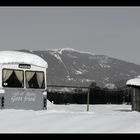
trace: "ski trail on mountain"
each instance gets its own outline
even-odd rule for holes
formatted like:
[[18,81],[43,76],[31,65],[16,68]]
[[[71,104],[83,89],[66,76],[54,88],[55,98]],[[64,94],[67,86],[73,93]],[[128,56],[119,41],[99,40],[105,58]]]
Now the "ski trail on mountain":
[[62,60],[62,59],[59,54],[57,54],[54,52],[49,53],[52,54],[56,59],[62,63],[67,73],[68,77],[70,77],[70,74],[65,64]]

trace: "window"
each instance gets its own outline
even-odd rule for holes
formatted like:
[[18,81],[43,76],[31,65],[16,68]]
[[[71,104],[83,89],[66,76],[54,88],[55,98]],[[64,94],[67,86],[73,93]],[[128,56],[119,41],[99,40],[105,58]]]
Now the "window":
[[24,74],[22,70],[7,69],[3,69],[3,75],[2,73],[3,77],[2,75],[3,80],[2,83],[3,87],[8,87],[23,88],[24,86],[24,75],[22,74]]
[[[3,87],[11,87],[20,88],[24,88],[24,72],[23,70],[7,69],[3,69],[2,79],[2,83]],[[40,71],[25,71],[26,89],[27,88],[43,89],[45,89],[45,83],[44,76],[44,72]]]
[[26,82],[26,86],[27,88],[31,88],[44,89],[45,87],[44,76],[44,72],[36,71],[27,71],[25,72]]

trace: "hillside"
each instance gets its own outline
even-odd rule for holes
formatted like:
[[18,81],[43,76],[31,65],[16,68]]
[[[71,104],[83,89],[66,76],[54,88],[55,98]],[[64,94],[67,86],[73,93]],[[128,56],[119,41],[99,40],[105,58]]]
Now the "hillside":
[[124,61],[118,59],[103,55],[97,55],[87,52],[78,51],[70,48],[65,48],[63,49],[57,49],[37,51],[21,50],[20,51],[28,52],[36,54],[40,56],[48,62],[48,66],[49,66],[47,73],[47,78],[48,84],[59,85],[70,85],[83,86],[87,86],[91,84],[89,83],[96,82],[97,86],[104,87],[109,87],[111,86],[112,88],[124,86],[127,80],[133,78],[138,75],[140,75],[140,65],[136,65],[136,64]]

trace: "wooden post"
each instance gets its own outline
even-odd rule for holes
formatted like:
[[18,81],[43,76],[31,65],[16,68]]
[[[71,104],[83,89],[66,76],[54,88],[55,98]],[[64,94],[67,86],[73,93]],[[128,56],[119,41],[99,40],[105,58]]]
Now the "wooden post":
[[137,111],[140,112],[140,89],[138,87],[137,99]]
[[132,111],[134,111],[134,88],[132,88],[132,94],[131,92],[132,98]]
[[87,111],[89,111],[89,99],[90,89],[88,89],[87,98]]
[[132,106],[132,110],[135,111],[136,111],[136,103],[137,105],[136,100],[136,95],[135,86],[133,89],[132,101],[133,99],[132,103],[133,105]]

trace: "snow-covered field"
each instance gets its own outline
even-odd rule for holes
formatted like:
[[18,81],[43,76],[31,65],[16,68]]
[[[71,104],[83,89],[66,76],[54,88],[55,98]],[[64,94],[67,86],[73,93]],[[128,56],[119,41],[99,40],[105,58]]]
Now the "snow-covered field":
[[131,111],[131,106],[129,105],[90,105],[90,110],[88,113],[86,110],[86,105],[49,105],[48,110],[43,111],[21,110],[8,109],[0,110],[0,131],[1,133],[18,132],[23,133],[21,132],[30,133],[38,133],[36,132],[43,133],[113,133],[134,133],[140,133],[140,113],[133,111]]

